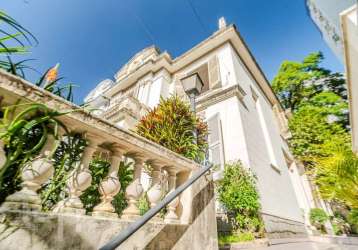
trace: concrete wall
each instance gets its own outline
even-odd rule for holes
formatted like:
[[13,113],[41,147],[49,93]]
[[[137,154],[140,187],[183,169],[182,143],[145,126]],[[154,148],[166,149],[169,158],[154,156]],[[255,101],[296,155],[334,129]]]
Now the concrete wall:
[[[24,250],[54,250],[81,249],[85,250],[98,249],[104,244],[121,231],[128,227],[131,222],[120,219],[98,218],[90,216],[86,216],[62,214],[56,214],[37,212],[11,211],[2,210],[0,213],[0,249],[13,250],[21,249]],[[182,196],[181,202],[189,202],[190,208],[184,219],[188,223],[176,224],[164,224],[163,222],[152,220],[146,224],[126,241],[117,249],[130,250],[134,249],[159,250],[165,250],[169,249],[178,250],[185,250],[190,249],[201,250],[214,250],[218,248],[216,223],[215,218],[214,196],[213,194],[214,188],[210,176],[205,176],[199,180],[189,189],[184,192]]]

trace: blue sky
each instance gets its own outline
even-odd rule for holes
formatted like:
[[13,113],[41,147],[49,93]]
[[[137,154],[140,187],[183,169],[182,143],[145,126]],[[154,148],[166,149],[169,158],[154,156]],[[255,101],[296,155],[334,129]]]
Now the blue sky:
[[[322,51],[326,58],[323,64],[326,68],[336,71],[343,72],[343,67],[323,41],[319,32],[310,19],[306,10],[304,0],[276,0],[272,1],[260,0],[119,0],[2,0],[0,7],[17,20],[37,37],[39,44],[32,49],[32,53],[23,57],[37,59],[30,64],[39,70],[44,71],[58,62],[61,64],[60,75],[66,77],[66,81],[81,85],[76,90],[75,102],[79,104],[92,88],[103,79],[112,78],[116,71],[133,55],[141,49],[155,43],[162,51],[166,50],[174,57],[178,56],[212,34],[217,28],[217,19],[224,15],[228,23],[235,23],[240,32],[269,80],[273,78],[283,60],[300,60],[310,52]],[[30,80],[38,79],[37,75],[29,73]]]

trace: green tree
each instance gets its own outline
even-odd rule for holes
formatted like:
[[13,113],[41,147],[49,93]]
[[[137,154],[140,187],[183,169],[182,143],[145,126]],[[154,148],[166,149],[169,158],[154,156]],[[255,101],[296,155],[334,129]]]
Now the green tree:
[[280,67],[279,71],[275,78],[273,79],[272,86],[279,98],[284,108],[292,111],[293,112],[297,110],[301,103],[308,100],[318,93],[325,91],[330,91],[346,99],[346,93],[345,82],[340,73],[334,73],[324,68],[320,67],[320,64],[324,58],[321,52],[309,54],[302,62],[290,61],[284,61]]
[[330,146],[335,144],[346,145],[350,143],[350,137],[345,128],[345,124],[347,104],[341,97],[332,92],[322,92],[317,94],[307,101],[302,103],[294,113],[289,121],[289,126],[292,136],[289,141],[292,150],[296,157],[305,163],[311,164],[313,158],[326,156],[329,154]]

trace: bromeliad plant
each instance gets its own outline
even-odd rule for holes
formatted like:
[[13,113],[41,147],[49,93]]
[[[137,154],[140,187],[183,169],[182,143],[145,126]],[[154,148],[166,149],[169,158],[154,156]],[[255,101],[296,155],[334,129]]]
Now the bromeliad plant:
[[[208,128],[207,124],[200,118],[196,117],[194,113],[190,111],[189,105],[177,96],[172,96],[167,99],[161,99],[159,105],[150,111],[147,115],[142,118],[136,127],[136,132],[140,135],[169,149],[190,159],[197,160],[203,160],[208,146],[207,142]],[[193,132],[196,128],[197,132],[198,139],[195,144]]]

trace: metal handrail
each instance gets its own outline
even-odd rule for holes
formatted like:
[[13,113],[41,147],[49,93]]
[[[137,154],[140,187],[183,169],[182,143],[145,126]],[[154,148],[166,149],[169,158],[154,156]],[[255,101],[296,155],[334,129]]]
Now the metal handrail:
[[158,213],[173,200],[202,176],[209,171],[213,164],[209,164],[209,165],[202,168],[184,183],[168,195],[154,207],[148,211],[141,217],[132,223],[124,230],[103,246],[99,250],[112,250],[119,246],[134,233],[138,230],[153,217]]

